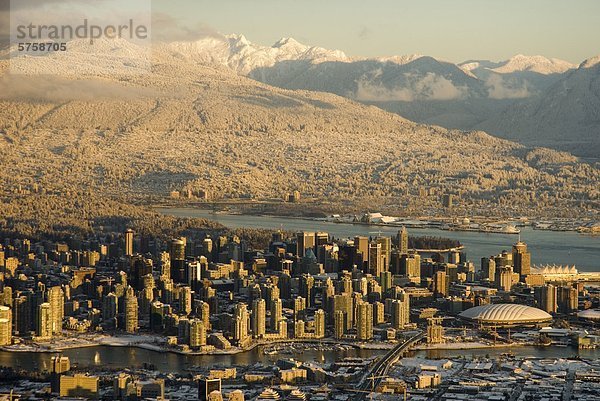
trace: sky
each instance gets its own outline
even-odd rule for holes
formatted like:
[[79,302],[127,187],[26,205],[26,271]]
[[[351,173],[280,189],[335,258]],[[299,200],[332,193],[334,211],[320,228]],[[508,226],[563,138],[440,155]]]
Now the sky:
[[394,0],[152,0],[153,13],[171,18],[178,24],[204,33],[212,31],[224,34],[235,33],[244,34],[250,41],[269,46],[282,37],[291,37],[306,44],[341,50],[351,56],[369,57],[414,54],[423,54],[454,62],[461,62],[471,59],[504,60],[516,54],[539,55],[558,58],[577,63],[600,53],[599,32],[600,0]]

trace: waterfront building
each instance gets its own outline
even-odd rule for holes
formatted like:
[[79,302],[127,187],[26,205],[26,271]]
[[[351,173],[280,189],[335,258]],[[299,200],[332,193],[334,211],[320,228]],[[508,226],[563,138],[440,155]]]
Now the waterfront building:
[[0,346],[9,345],[12,343],[12,316],[11,309],[6,306],[0,306]]
[[125,309],[124,314],[124,319],[125,331],[128,333],[133,333],[137,332],[138,328],[138,300],[136,296],[133,288],[129,286],[126,291],[124,301],[124,305]]
[[53,329],[52,313],[50,304],[46,302],[39,305],[38,307],[37,316],[36,333],[37,337],[46,339],[52,337]]
[[64,292],[60,286],[55,286],[48,289],[47,294],[47,301],[50,305],[51,313],[51,321],[52,333],[61,333],[64,316]]
[[28,335],[34,327],[33,316],[33,308],[31,300],[33,294],[29,292],[14,299],[13,304],[14,305],[13,312],[13,319],[15,331],[15,335],[24,336]]
[[207,330],[205,325],[203,321],[199,319],[192,319],[189,323],[189,344],[191,348],[196,349],[207,345]]
[[326,319],[325,312],[321,309],[320,309],[315,312],[314,320],[315,330],[315,338],[324,338],[326,333]]
[[427,318],[427,344],[437,344],[443,342],[443,334],[444,332],[442,324],[443,318]]
[[248,342],[249,336],[248,330],[249,328],[249,314],[247,309],[247,305],[243,303],[238,303],[235,307],[233,325],[233,339],[238,345],[242,346]]
[[459,314],[459,318],[477,325],[487,327],[534,327],[546,324],[552,321],[552,316],[540,309],[524,305],[516,304],[488,304],[471,308]]

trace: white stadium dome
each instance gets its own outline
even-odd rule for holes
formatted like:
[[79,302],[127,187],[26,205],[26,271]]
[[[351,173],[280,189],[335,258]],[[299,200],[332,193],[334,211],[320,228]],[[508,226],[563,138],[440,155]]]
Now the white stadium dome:
[[540,323],[552,321],[552,316],[540,309],[524,305],[514,304],[489,304],[471,308],[459,314],[460,318],[485,325],[509,326],[530,325],[536,325]]

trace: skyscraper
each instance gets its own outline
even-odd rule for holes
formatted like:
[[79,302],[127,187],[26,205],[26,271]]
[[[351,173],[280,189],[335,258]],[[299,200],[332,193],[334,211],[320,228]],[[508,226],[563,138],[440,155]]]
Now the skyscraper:
[[207,344],[207,330],[205,326],[203,321],[199,319],[192,319],[190,322],[190,340],[189,344],[191,348],[198,348]]
[[403,226],[401,230],[398,233],[397,238],[398,244],[398,248],[401,254],[408,254],[408,233],[407,229]]
[[252,310],[251,323],[252,327],[252,331],[255,338],[262,338],[266,333],[266,303],[264,299],[260,298],[253,301]]
[[12,315],[11,308],[7,306],[0,305],[0,345],[10,345],[12,341]]
[[539,308],[549,313],[557,313],[557,288],[551,284],[547,284],[539,287],[535,287],[534,292],[534,296],[536,301]]
[[369,245],[368,260],[368,264],[369,268],[367,273],[371,274],[374,276],[378,277],[383,270],[384,272],[384,262],[382,246],[380,243],[371,243]]
[[238,345],[242,345],[246,343],[249,338],[248,327],[249,329],[249,316],[246,304],[238,303],[235,308],[233,323],[234,324],[233,331],[233,339]]
[[496,288],[502,291],[510,291],[512,287],[513,282],[512,281],[513,271],[512,266],[503,266],[497,267],[495,279],[496,279]]
[[381,245],[382,268],[382,271],[387,271],[389,268],[391,253],[391,246],[392,242],[390,237],[384,236],[378,236],[375,241],[376,243]]
[[279,332],[279,326],[282,319],[283,308],[281,299],[275,299],[271,301],[271,306],[270,310],[271,314],[270,321],[270,325],[271,331],[275,332]]
[[306,303],[308,308],[314,306],[315,298],[315,292],[313,288],[315,283],[315,279],[309,274],[303,274],[300,278],[299,286],[299,290],[300,296],[306,299]]
[[47,301],[50,305],[51,309],[51,319],[52,333],[60,333],[62,330],[63,321],[64,317],[64,294],[62,288],[59,286],[55,286],[50,288],[47,292]]
[[125,246],[125,255],[127,256],[131,256],[134,254],[133,253],[134,231],[131,229],[127,229],[124,234]]
[[393,281],[393,277],[392,272],[388,271],[382,271],[380,275],[381,291],[385,292],[390,288],[392,287]]
[[[348,330],[352,328],[354,323],[353,318],[353,300],[350,293],[344,293],[334,296],[333,307],[332,315],[334,319],[337,319],[337,312],[342,312],[343,323],[344,325],[344,330]],[[334,320],[334,324],[335,322],[338,320]]]
[[513,258],[514,272],[519,273],[520,279],[522,281],[524,281],[525,276],[529,275],[531,271],[531,254],[527,250],[527,245],[523,242],[519,240],[518,242],[513,245]]
[[394,299],[391,303],[391,319],[392,327],[397,330],[403,329],[410,321],[410,295],[402,291],[399,295],[398,299]]
[[300,232],[296,234],[297,240],[297,244],[296,255],[299,257],[304,257],[306,250],[311,248],[314,249],[316,240],[314,232]]
[[51,307],[50,303],[45,303],[39,304],[37,316],[36,335],[42,338],[52,338],[53,329],[53,325]]
[[357,304],[357,314],[356,318],[357,322],[356,326],[357,334],[357,338],[362,341],[366,341],[373,338],[373,309],[371,304],[365,302]]
[[186,283],[185,270],[185,255],[186,243],[183,238],[178,239],[172,239],[170,246],[170,261],[171,277],[175,283]]
[[104,321],[108,321],[112,320],[116,318],[118,313],[118,300],[115,294],[111,292],[105,296],[103,300],[102,317]]
[[[368,261],[369,257],[369,237],[362,237],[358,236],[354,238],[354,246],[360,255],[360,260],[356,260],[355,262],[358,266],[358,268],[362,270],[364,268],[364,264]],[[356,259],[359,259],[358,255]]]
[[444,271],[437,271],[434,275],[433,285],[433,289],[434,295],[442,297],[448,296],[448,289],[447,276]]
[[571,286],[560,286],[557,290],[557,297],[558,311],[561,313],[568,314],[577,311],[578,307],[578,293],[577,289]]
[[138,300],[132,287],[128,287],[126,291],[124,302],[125,302],[125,312],[124,316],[125,330],[128,333],[135,333],[138,329]]
[[342,339],[345,332],[345,317],[344,313],[340,310],[334,312],[334,338],[338,340]]
[[210,318],[210,306],[207,302],[201,301],[199,301],[196,308],[198,317],[202,320],[207,330],[211,329]]
[[314,318],[315,328],[315,337],[318,338],[324,338],[325,336],[326,321],[325,312],[321,309],[320,309],[315,312]]
[[496,264],[494,258],[483,257],[481,260],[481,279],[487,280],[491,283],[494,283],[495,281]]

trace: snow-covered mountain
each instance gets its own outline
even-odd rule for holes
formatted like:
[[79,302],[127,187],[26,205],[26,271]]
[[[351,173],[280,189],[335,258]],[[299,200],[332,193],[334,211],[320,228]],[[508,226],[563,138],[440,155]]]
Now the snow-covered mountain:
[[529,56],[518,54],[505,61],[499,62],[494,62],[486,60],[470,60],[458,65],[466,71],[475,72],[481,69],[486,69],[501,74],[509,74],[519,72],[532,72],[544,75],[557,74],[561,74],[571,69],[576,68],[576,66],[566,61],[554,58],[547,58],[543,56]]
[[[578,67],[566,61],[538,56],[517,55],[505,61],[471,60],[458,64],[420,55],[395,56],[372,58],[349,57],[341,51],[303,44],[291,38],[284,38],[269,46],[254,44],[242,35],[212,36],[195,41],[164,43],[153,46],[152,62],[167,65],[177,61],[229,70],[257,81],[281,88],[328,92],[390,111],[417,122],[464,130],[483,129],[494,135],[530,144],[553,147],[588,156],[600,141],[598,133],[600,125],[595,106],[600,94],[597,88],[597,73],[600,56],[585,61]],[[75,41],[69,44],[69,52],[52,53],[33,59],[24,58],[17,66],[17,72],[103,75],[121,72],[147,72],[150,60],[147,49],[120,41],[100,41],[91,48]]]
[[176,57],[194,61],[204,64],[217,64],[231,68],[240,74],[246,75],[257,68],[271,67],[277,63],[290,60],[311,62],[316,63],[328,61],[347,61],[351,60],[342,52],[337,50],[328,50],[323,48],[304,45],[291,38],[283,38],[270,47],[253,44],[242,35],[229,35],[221,37],[208,37],[192,42],[176,42],[162,45],[160,49]]
[[585,60],[578,68],[560,75],[560,79],[537,96],[522,100],[511,105],[494,117],[477,126],[494,134],[508,139],[512,138],[526,144],[547,146],[571,151],[577,154],[597,158],[600,153],[600,56]]

